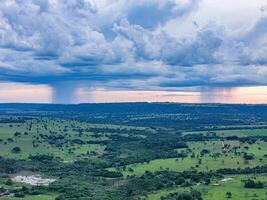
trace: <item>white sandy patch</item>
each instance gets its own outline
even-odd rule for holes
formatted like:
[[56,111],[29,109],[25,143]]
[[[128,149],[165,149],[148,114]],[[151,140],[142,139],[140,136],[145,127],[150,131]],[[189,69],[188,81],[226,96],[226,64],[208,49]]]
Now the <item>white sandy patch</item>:
[[26,176],[22,175],[18,175],[10,179],[14,182],[23,183],[35,186],[47,186],[51,183],[55,181],[56,181],[56,179],[46,178],[41,177],[43,176],[36,174],[38,175],[32,175]]
[[220,181],[225,182],[233,180],[233,178],[225,178]]

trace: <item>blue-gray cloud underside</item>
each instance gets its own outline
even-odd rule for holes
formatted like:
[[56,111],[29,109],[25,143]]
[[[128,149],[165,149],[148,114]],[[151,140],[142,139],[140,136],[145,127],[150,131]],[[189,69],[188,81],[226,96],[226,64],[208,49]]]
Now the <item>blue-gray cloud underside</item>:
[[101,0],[102,4],[84,0],[58,0],[54,1],[44,0],[11,0],[0,3],[0,80],[5,81],[44,83],[54,86],[61,82],[76,81],[86,81],[90,84],[111,87],[126,87],[130,89],[149,88],[165,88],[187,86],[219,86],[228,87],[240,85],[267,85],[267,42],[266,38],[267,28],[267,18],[263,16],[255,22],[255,25],[242,32],[237,34],[225,30],[228,28],[213,22],[201,27],[197,26],[192,35],[185,37],[176,37],[160,28],[171,20],[181,20],[197,10],[201,1],[195,0],[182,1],[170,0],[147,0],[141,1],[127,0]]

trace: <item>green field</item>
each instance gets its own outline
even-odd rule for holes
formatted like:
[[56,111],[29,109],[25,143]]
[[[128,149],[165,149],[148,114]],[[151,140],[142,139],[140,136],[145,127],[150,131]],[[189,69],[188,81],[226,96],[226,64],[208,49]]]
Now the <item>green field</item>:
[[[112,133],[106,133],[99,136],[95,137],[92,132],[88,131],[89,132],[84,131],[80,134],[79,130],[86,130],[92,128],[106,128],[115,130],[119,128],[129,129],[133,128],[137,130],[141,130],[145,128],[138,127],[134,127],[111,125],[95,124],[83,123],[76,121],[59,120],[55,120],[43,119],[40,121],[33,119],[34,120],[29,120],[24,123],[10,123],[0,124],[0,156],[11,158],[20,159],[26,159],[29,155],[40,154],[52,154],[61,159],[68,161],[76,160],[78,156],[79,157],[86,157],[86,152],[96,152],[99,156],[104,152],[105,146],[97,144],[86,144],[80,145],[78,144],[64,145],[60,148],[51,145],[45,141],[40,140],[40,134],[46,134],[55,136],[59,135],[64,134],[68,140],[72,140],[76,139],[90,141],[95,141],[108,140],[110,139],[106,136]],[[17,154],[11,153],[12,149],[18,145],[21,149],[21,153]],[[37,146],[33,146],[33,140],[37,141]],[[13,136],[17,132],[22,134],[19,136]],[[68,152],[71,150],[71,153]]]
[[[222,168],[242,168],[259,166],[267,164],[267,159],[263,156],[267,154],[267,147],[265,142],[258,142],[254,144],[250,145],[241,143],[236,141],[229,141],[225,142],[226,146],[229,143],[230,147],[230,151],[215,158],[209,156],[216,153],[221,153],[220,141],[214,141],[212,142],[195,142],[189,143],[189,147],[195,155],[194,159],[190,157],[184,158],[180,158],[160,159],[154,160],[147,163],[143,163],[128,165],[123,173],[125,176],[134,174],[139,175],[143,174],[146,171],[156,171],[166,169],[180,172],[188,170],[192,168],[197,170],[202,171],[216,170]],[[246,152],[249,154],[254,153],[255,159],[248,162],[245,162],[242,155],[236,155],[233,151],[232,153],[231,149],[240,145],[238,152]],[[200,156],[200,151],[203,149],[207,149],[210,151],[209,155]],[[186,151],[186,149],[180,149],[176,151]],[[133,169],[133,172],[130,172],[129,169]],[[199,164],[199,159],[201,159],[201,164]],[[246,149],[247,145],[250,148]]]
[[210,135],[214,133],[216,133],[216,135],[225,137],[230,136],[237,136],[241,137],[252,136],[266,136],[267,134],[267,129],[263,128],[259,129],[260,128],[250,128],[252,129],[247,129],[229,130],[225,130],[207,131],[202,131],[186,132],[182,133],[185,134],[197,134]]
[[[230,121],[224,116],[213,121],[219,114],[205,114],[203,120],[197,121],[202,118],[201,112],[186,114],[152,113],[136,115],[131,113],[126,115],[116,114],[86,114],[91,121],[84,120],[83,114],[73,112],[67,113],[54,111],[48,112],[32,113],[28,116],[23,113],[14,113],[0,116],[0,200],[142,200],[165,200],[181,199],[178,195],[186,195],[188,200],[199,200],[191,196],[195,193],[202,196],[203,200],[266,200],[267,176],[267,132],[265,121],[250,125],[245,124],[253,124],[254,117],[247,119],[245,113],[240,120],[230,113],[228,117],[239,122],[239,125],[225,125]],[[250,179],[263,185],[258,189],[253,186],[249,189],[244,187],[244,180]],[[35,186],[33,177],[38,177],[42,179],[53,180],[49,185]],[[226,192],[231,192],[231,198],[227,198]],[[18,181],[16,177],[22,177],[26,180]],[[224,182],[222,180],[229,177],[233,179]],[[176,123],[180,123],[183,128],[178,127]],[[205,131],[191,131],[193,130],[207,130]],[[75,118],[70,119],[74,114]]]
[[[227,182],[219,181],[214,182],[208,186],[206,185],[201,185],[195,186],[195,190],[196,189],[204,194],[204,200],[225,200],[230,198],[225,197],[227,192],[231,192],[232,193],[232,197],[231,199],[236,200],[255,200],[253,199],[265,200],[267,197],[267,193],[266,188],[258,189],[252,189],[244,188],[244,183],[241,181],[250,178],[259,181],[267,181],[267,176],[260,177],[258,176],[249,176],[242,175],[238,176],[231,176],[232,180],[226,181]],[[161,196],[166,196],[171,193],[188,190],[189,189],[181,188],[176,188],[169,190],[161,191],[148,195],[148,197],[144,197],[145,200],[160,200]]]

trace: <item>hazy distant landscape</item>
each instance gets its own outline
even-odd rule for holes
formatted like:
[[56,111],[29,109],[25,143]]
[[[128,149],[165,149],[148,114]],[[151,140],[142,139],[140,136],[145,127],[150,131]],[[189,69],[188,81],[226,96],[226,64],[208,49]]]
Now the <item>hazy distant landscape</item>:
[[136,199],[149,200],[170,200],[174,199],[211,200],[220,200],[229,199],[244,200],[267,199],[267,105],[186,104],[162,103],[112,103],[104,104],[57,105],[47,104],[0,104],[0,199],[11,200],[77,200],[91,199],[102,200]]

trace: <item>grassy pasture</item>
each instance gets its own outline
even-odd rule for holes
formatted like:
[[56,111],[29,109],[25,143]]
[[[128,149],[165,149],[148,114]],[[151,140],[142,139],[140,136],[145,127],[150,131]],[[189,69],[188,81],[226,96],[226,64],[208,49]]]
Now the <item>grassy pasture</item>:
[[[22,159],[26,158],[31,154],[52,154],[65,160],[72,160],[77,156],[88,151],[103,152],[104,147],[100,145],[95,144],[85,145],[83,146],[79,145],[75,145],[70,148],[75,148],[74,154],[71,155],[67,153],[68,148],[64,147],[61,149],[52,146],[46,142],[38,143],[38,147],[33,147],[32,141],[41,134],[57,135],[62,133],[67,132],[68,139],[74,139],[79,138],[79,139],[92,141],[97,140],[107,140],[106,136],[96,138],[92,137],[90,133],[86,133],[79,136],[79,133],[71,127],[78,127],[83,129],[92,127],[88,124],[85,125],[74,121],[70,122],[62,120],[58,121],[54,121],[46,119],[40,123],[35,120],[28,121],[24,123],[0,124],[0,140],[1,138],[0,147],[1,150],[0,155],[6,157],[18,159]],[[17,154],[11,153],[11,149],[18,145],[22,151]],[[20,132],[21,136],[14,137],[14,132]],[[13,142],[8,141],[8,138],[12,138]],[[26,131],[28,134],[24,134]],[[31,126],[31,129],[28,127]]]
[[[224,182],[222,181],[214,181],[209,185],[202,185],[194,186],[193,188],[199,191],[203,194],[203,199],[206,200],[227,200],[226,193],[231,191],[232,195],[232,200],[254,200],[256,199],[261,200],[261,199],[265,200],[267,197],[267,192],[266,187],[261,189],[252,189],[244,188],[244,184],[242,180],[250,179],[249,178],[257,181],[261,181],[266,182],[267,180],[267,176],[260,176],[240,175],[238,176],[232,176],[230,177],[234,179]],[[183,188],[179,187],[172,189],[168,190],[164,190],[152,193],[143,199],[147,200],[160,200],[161,196],[166,196],[171,193],[187,191],[190,189],[186,188]]]
[[[125,176],[134,174],[139,175],[143,174],[146,171],[157,171],[167,169],[180,172],[192,169],[192,167],[200,171],[204,171],[215,170],[222,168],[240,168],[253,167],[265,164],[267,164],[267,158],[263,156],[267,154],[267,146],[265,142],[258,142],[251,145],[247,144],[243,144],[237,141],[228,141],[224,144],[229,144],[231,149],[236,146],[240,146],[238,152],[242,152],[253,153],[256,159],[250,161],[246,163],[241,155],[236,155],[231,151],[216,158],[211,157],[211,154],[221,152],[220,141],[211,141],[209,142],[195,142],[189,143],[189,147],[195,154],[195,158],[188,157],[183,159],[181,158],[159,159],[151,161],[148,163],[138,163],[127,166],[125,171],[123,171]],[[203,149],[207,149],[211,152],[208,155],[200,156],[200,151]],[[186,151],[186,149],[180,149],[177,151]],[[134,172],[129,172],[130,167]],[[201,164],[199,164],[199,159],[201,159]],[[248,149],[245,148],[248,147]]]
[[[131,133],[130,130],[137,130],[141,131],[149,128],[136,127],[112,125],[106,124],[93,124],[71,120],[51,120],[47,118],[42,118],[41,120],[36,119],[28,120],[23,123],[0,123],[0,156],[17,159],[23,159],[27,158],[31,154],[52,154],[64,160],[69,161],[74,160],[78,157],[86,156],[87,152],[95,152],[99,155],[104,153],[105,146],[98,144],[79,144],[63,145],[62,148],[56,147],[51,145],[46,141],[40,140],[40,134],[44,134],[54,136],[65,135],[66,140],[71,140],[78,139],[84,141],[98,141],[109,140],[109,135],[114,134],[107,131],[103,132],[105,133],[100,132],[99,136],[95,137],[94,133],[89,131],[91,128],[96,129],[118,130],[121,129],[128,130],[129,132],[128,134],[120,134],[126,136]],[[10,151],[17,146],[21,148],[21,153],[14,154]],[[22,134],[19,136],[14,136],[15,132],[19,132]],[[37,146],[33,147],[33,141],[37,142]],[[137,135],[141,137],[146,137],[141,135]],[[68,153],[71,149],[72,153]],[[11,138],[14,141],[10,141]]]
[[[92,156],[97,159],[105,152],[105,145],[101,144],[75,144],[65,143],[60,147],[51,145],[47,140],[40,138],[40,134],[45,134],[51,136],[57,136],[64,135],[64,139],[69,141],[77,139],[84,141],[105,141],[113,139],[109,135],[115,134],[126,137],[132,135],[131,130],[149,131],[153,134],[153,129],[148,128],[102,124],[93,124],[80,122],[72,120],[63,120],[43,118],[29,120],[24,123],[0,123],[0,156],[18,159],[25,159],[31,154],[52,154],[60,158],[64,161],[72,161],[81,158],[87,158]],[[228,148],[227,152],[223,153],[221,147],[221,141],[195,142],[187,142],[189,149],[176,149],[177,152],[187,152],[188,157],[182,158],[157,159],[146,163],[136,163],[126,166],[126,170],[119,169],[123,174],[125,179],[129,175],[141,175],[147,171],[153,172],[163,170],[168,170],[180,172],[192,169],[193,168],[199,171],[206,171],[215,170],[223,168],[240,168],[253,167],[267,164],[267,147],[266,142],[258,141],[253,144],[243,143],[234,141],[224,141]],[[223,200],[227,199],[225,193],[229,191],[233,194],[232,200],[255,200],[266,199],[266,187],[263,189],[245,189],[241,180],[249,177],[237,175],[239,176],[233,176],[233,180],[226,182],[220,182],[220,180],[212,180],[211,185],[194,185],[193,188],[201,191],[205,200]],[[266,136],[267,129],[255,129],[253,130],[237,130],[215,131],[218,136],[237,136],[241,137],[250,136]],[[149,200],[160,200],[160,196],[165,196],[173,192],[188,190],[191,188],[182,188],[178,187],[160,191],[156,191],[143,198]],[[50,200],[55,199],[56,195],[49,192],[42,195],[31,196],[27,196],[23,198],[7,197],[0,198],[0,200]],[[243,157],[244,152],[248,154],[254,154],[254,159],[246,163]],[[126,144],[120,156],[126,156],[132,153]],[[18,146],[22,149],[21,153],[12,153],[11,149]],[[135,136],[148,139],[150,135],[146,135],[142,133]],[[257,180],[267,181],[266,174],[261,177],[257,177]],[[207,134],[207,132],[187,132],[183,134],[198,134],[200,133]],[[120,129],[129,130],[129,132],[123,133],[115,133]],[[106,129],[105,131],[93,132],[92,128],[99,129]],[[201,155],[203,149],[208,150],[209,154]],[[14,135],[17,131],[21,133],[20,137]],[[142,149],[135,148],[139,150],[138,155],[142,155]],[[33,141],[37,142],[37,146],[33,147]],[[218,186],[212,185],[219,182]],[[116,170],[118,169],[112,168],[109,170]],[[213,156],[218,153],[220,156]],[[134,140],[132,143],[136,144]]]
[[183,134],[200,134],[207,135],[211,133],[211,132],[216,133],[216,135],[224,137],[231,136],[245,137],[248,136],[266,136],[267,134],[267,129],[259,129],[255,128],[257,129],[245,129],[231,130],[227,130],[211,131],[212,132],[206,131],[199,131],[187,132],[183,132]]

